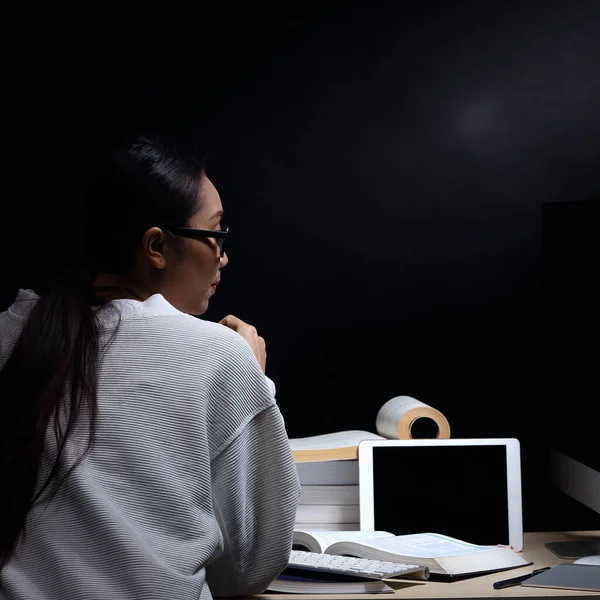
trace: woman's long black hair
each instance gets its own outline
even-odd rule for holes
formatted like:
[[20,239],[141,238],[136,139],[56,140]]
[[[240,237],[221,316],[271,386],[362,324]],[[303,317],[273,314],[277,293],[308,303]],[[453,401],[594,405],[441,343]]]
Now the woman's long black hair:
[[[134,249],[141,241],[145,231],[151,226],[186,225],[200,206],[200,194],[204,169],[203,160],[169,147],[155,138],[140,137],[113,152],[92,169],[83,194],[83,236],[84,250],[80,268],[55,281],[40,293],[29,313],[11,354],[0,372],[0,566],[5,564],[25,536],[25,525],[29,511],[48,488],[50,500],[64,480],[86,455],[94,442],[96,415],[98,410],[97,395],[98,370],[101,352],[98,327],[95,315],[99,300],[94,296],[93,279],[99,273],[124,274],[129,270]],[[73,430],[85,418],[88,433],[86,449],[73,464],[67,464],[65,447]],[[46,441],[50,435],[55,435],[57,454],[47,476],[39,468]]]

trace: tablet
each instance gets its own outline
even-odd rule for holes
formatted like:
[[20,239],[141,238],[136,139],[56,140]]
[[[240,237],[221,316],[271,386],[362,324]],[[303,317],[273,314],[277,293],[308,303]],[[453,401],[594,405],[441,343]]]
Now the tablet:
[[521,552],[523,546],[520,442],[514,438],[365,440],[358,445],[359,474],[360,529],[366,531],[387,531],[397,535],[430,532],[439,533],[480,545],[508,545]]
[[600,569],[597,565],[574,564],[560,564],[552,568],[539,574],[525,580],[521,585],[528,587],[538,587],[588,591],[600,591]]

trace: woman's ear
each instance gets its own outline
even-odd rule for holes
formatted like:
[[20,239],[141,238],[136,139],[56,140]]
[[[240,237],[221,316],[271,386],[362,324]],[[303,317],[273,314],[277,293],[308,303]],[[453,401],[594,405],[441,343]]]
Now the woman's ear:
[[153,267],[159,269],[164,269],[167,264],[166,250],[167,242],[167,236],[159,227],[152,227],[145,232],[142,239],[142,246],[143,254]]

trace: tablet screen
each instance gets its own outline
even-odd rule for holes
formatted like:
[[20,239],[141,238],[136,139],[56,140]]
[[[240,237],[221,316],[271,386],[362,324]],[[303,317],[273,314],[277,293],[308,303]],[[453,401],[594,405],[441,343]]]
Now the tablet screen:
[[388,531],[397,535],[414,533],[437,532],[469,542],[484,545],[509,544],[509,530],[506,447],[502,445],[460,446],[424,446],[373,446],[373,497],[374,529]]

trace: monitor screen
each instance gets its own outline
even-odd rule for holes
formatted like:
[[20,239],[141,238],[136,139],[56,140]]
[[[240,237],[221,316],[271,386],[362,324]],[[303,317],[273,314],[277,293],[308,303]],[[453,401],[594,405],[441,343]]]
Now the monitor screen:
[[[472,448],[468,446],[444,447],[431,446],[407,447],[398,448],[381,446],[373,448],[373,482],[374,528],[397,534],[432,532],[440,533],[473,543],[485,545],[509,542],[506,449],[503,445]],[[477,454],[477,461],[474,465],[474,450]]]

